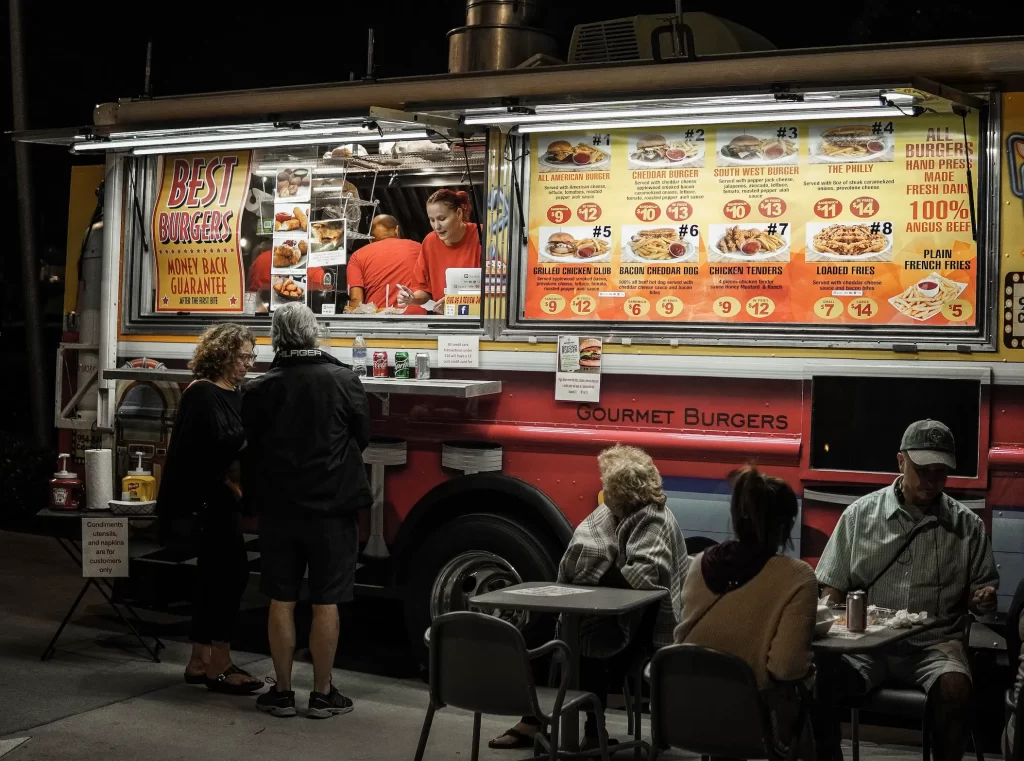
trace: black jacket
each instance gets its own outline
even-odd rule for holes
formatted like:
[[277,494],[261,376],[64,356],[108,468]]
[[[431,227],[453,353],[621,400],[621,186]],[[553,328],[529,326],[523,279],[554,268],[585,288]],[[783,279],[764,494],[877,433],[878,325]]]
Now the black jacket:
[[242,403],[242,419],[248,444],[243,453],[243,491],[246,513],[312,511],[329,513],[354,511],[372,505],[372,498],[361,454],[369,442],[370,417],[367,399],[360,380],[354,373],[329,354],[315,350],[278,352],[269,371],[245,386]]

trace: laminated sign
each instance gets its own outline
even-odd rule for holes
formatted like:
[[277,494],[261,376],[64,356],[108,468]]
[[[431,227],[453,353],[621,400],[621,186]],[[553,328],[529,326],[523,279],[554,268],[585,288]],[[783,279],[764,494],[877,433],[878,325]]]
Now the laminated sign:
[[157,312],[204,312],[241,313],[244,309],[244,290],[242,256],[239,235],[243,205],[248,191],[251,151],[235,151],[228,153],[209,153],[167,156],[163,160],[162,178],[152,224],[152,243],[155,256]]

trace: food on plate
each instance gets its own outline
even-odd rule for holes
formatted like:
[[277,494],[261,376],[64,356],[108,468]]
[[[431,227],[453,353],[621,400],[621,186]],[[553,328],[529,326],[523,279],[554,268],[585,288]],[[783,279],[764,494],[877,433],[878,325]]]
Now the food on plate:
[[600,239],[588,238],[578,240],[568,233],[553,233],[549,238],[546,251],[550,255],[556,257],[574,257],[584,259],[596,257],[608,252],[611,246],[605,241]]
[[597,164],[608,158],[608,154],[600,149],[583,143],[575,145],[565,140],[552,141],[549,145],[544,157],[548,163],[553,163],[571,165],[580,165]]
[[595,339],[580,339],[580,355],[579,362],[581,367],[588,368],[596,368],[600,367],[601,355],[602,349],[600,340]]
[[290,278],[286,278],[275,281],[272,287],[274,291],[283,298],[290,299],[298,299],[303,297],[304,293],[304,288]]
[[676,141],[668,142],[663,135],[652,134],[639,138],[636,143],[636,150],[629,155],[631,160],[641,162],[657,162],[666,160],[676,162],[682,161],[696,157],[700,152],[700,144],[688,141]]
[[301,207],[295,207],[290,215],[288,212],[277,212],[275,215],[275,223],[274,228],[275,232],[280,231],[292,231],[297,230],[306,231],[308,222],[308,217]]
[[634,255],[641,258],[651,260],[669,260],[686,256],[689,251],[688,245],[679,236],[676,228],[656,228],[638,231],[630,240],[628,244]]
[[760,159],[767,160],[777,160],[795,154],[797,150],[795,142],[784,138],[761,139],[750,135],[739,135],[731,140],[728,144],[721,149],[722,156],[736,160],[749,161]]
[[305,189],[307,193],[310,185],[309,169],[300,167],[300,168],[282,170],[277,176],[277,184],[276,193],[278,198],[287,198],[297,196]]
[[905,291],[889,300],[896,310],[907,316],[921,321],[929,319],[941,312],[943,307],[956,299],[965,287],[965,283],[947,278],[937,273],[932,273],[928,277],[909,287]]
[[761,253],[770,253],[778,251],[786,246],[785,240],[777,234],[771,234],[758,228],[742,229],[738,226],[733,226],[728,229],[723,237],[718,240],[717,247],[722,253],[737,253],[751,256]]
[[319,222],[312,225],[312,234],[317,244],[322,249],[336,248],[340,246],[344,232],[343,222]]
[[890,244],[888,237],[882,233],[872,232],[870,226],[863,224],[855,225],[833,224],[822,230],[813,237],[813,248],[820,253],[828,253],[843,256],[854,256],[884,251]]
[[668,150],[666,152],[666,158],[671,161],[681,161],[693,158],[702,152],[702,144],[685,140],[670,142]]
[[822,155],[833,157],[848,157],[852,159],[861,158],[885,152],[886,144],[882,138],[873,134],[870,127],[862,125],[848,125],[827,129],[821,133],[820,151]]
[[279,245],[275,245],[273,249],[273,267],[292,267],[298,264],[307,251],[306,240],[297,241],[289,240]]

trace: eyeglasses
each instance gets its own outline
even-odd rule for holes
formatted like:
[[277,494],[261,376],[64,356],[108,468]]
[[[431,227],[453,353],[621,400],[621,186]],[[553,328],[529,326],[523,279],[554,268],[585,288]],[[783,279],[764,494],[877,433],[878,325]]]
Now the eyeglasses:
[[251,366],[255,364],[257,360],[258,355],[255,349],[250,353],[240,355],[240,358],[244,361],[246,365]]

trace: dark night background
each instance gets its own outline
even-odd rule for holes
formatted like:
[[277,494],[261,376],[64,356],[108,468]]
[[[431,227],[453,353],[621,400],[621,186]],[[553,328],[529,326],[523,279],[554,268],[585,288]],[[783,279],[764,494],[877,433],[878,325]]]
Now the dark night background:
[[[446,72],[448,30],[464,23],[465,3],[458,0],[269,4],[207,0],[193,4],[96,2],[63,13],[53,3],[22,1],[30,128],[65,127],[89,124],[94,104],[142,94],[147,38],[153,41],[152,93],[161,96],[216,90],[310,84],[364,77],[367,27],[375,27],[377,78]],[[779,49],[1020,34],[1024,33],[1024,13],[1000,9],[995,3],[903,0],[825,4],[781,2],[684,3],[684,11],[705,11],[742,23],[770,39]],[[13,150],[8,142],[4,150],[4,205],[8,215],[7,234],[0,262],[0,372],[3,409],[0,425],[0,508],[16,485],[2,473],[10,467],[17,440],[28,431],[28,393],[23,376],[24,356]],[[69,170],[74,160],[62,148],[32,148],[38,252],[41,263],[64,264]],[[574,24],[674,9],[671,0],[639,0],[615,4],[593,0],[550,1],[549,26],[558,34],[564,57]],[[45,319],[46,378],[53,377],[54,350],[60,338],[63,285],[42,288],[40,296]],[[5,131],[12,128],[9,64],[0,82],[0,104]],[[4,59],[9,62],[9,35],[5,34]]]

